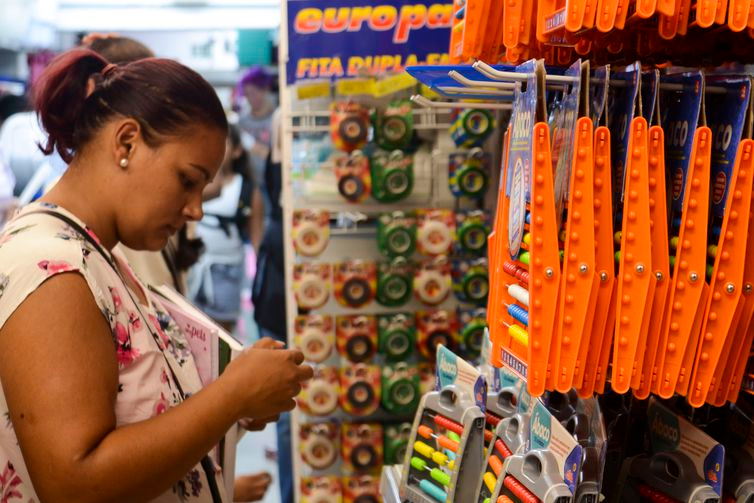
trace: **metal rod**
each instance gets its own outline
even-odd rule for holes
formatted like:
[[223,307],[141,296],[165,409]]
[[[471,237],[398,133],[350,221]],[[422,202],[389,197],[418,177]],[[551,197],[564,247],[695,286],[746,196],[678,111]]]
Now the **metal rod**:
[[[489,78],[501,81],[525,81],[532,75],[528,73],[523,73],[503,71],[498,70],[487,64],[481,61],[477,61],[473,63],[472,67],[479,72]],[[549,83],[555,83],[566,84],[578,82],[580,78],[576,77],[556,75],[546,75],[546,81]]]
[[447,74],[452,78],[464,86],[478,88],[488,88],[498,90],[502,89],[514,91],[516,87],[516,84],[512,82],[486,81],[480,81],[469,79],[458,72],[453,70]]
[[489,89],[487,90],[470,87],[438,86],[434,89],[444,94],[451,95],[473,95],[484,96],[503,97],[513,99],[513,92],[506,93],[501,90],[497,90]]
[[430,100],[423,96],[419,95],[415,95],[410,98],[411,100],[418,105],[427,108],[445,108],[449,109],[460,108],[476,109],[495,110],[512,110],[512,104],[492,103],[482,103],[460,102],[436,101]]

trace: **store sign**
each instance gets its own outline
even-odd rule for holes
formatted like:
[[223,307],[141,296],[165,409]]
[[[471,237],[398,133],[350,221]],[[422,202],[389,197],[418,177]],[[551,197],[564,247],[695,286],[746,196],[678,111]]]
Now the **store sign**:
[[447,52],[449,43],[453,6],[451,1],[386,0],[374,2],[347,0],[288,0],[288,46],[287,81],[292,84],[299,80],[352,77],[400,71],[406,66],[421,64],[445,64],[448,60]]

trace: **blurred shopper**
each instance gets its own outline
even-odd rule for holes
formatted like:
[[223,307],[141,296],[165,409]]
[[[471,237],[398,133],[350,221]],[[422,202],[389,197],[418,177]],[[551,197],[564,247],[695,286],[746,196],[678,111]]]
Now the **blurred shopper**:
[[237,126],[230,125],[225,157],[219,172],[211,184],[206,187],[205,192],[220,193],[217,197],[205,201],[203,205],[204,216],[197,226],[196,233],[204,244],[204,252],[192,270],[189,279],[189,296],[195,304],[220,324],[228,332],[233,332],[240,313],[242,283],[244,278],[244,260],[243,235],[251,236],[251,240],[258,246],[260,240],[263,208],[260,191],[255,189],[248,154],[242,146],[240,132]]

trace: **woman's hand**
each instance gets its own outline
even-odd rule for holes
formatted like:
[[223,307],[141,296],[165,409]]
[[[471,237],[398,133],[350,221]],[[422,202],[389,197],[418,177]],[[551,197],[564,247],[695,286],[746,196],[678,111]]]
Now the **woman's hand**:
[[247,431],[251,432],[264,430],[267,424],[272,422],[276,422],[279,418],[279,414],[275,414],[277,415],[261,418],[245,418],[241,419],[238,423],[240,427]]

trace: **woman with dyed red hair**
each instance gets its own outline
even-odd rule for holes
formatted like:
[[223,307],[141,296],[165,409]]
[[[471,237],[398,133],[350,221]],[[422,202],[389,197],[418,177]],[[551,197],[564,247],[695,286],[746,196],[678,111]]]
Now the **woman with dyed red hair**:
[[294,407],[301,381],[311,377],[312,369],[302,364],[303,355],[266,339],[237,357],[218,379],[203,389],[185,338],[155,296],[142,284],[114,246],[120,242],[133,249],[159,250],[186,221],[201,219],[202,188],[214,177],[224,156],[227,128],[224,112],[211,86],[193,71],[171,60],[148,58],[116,67],[92,51],[80,49],[63,54],[50,65],[35,89],[35,104],[49,139],[44,148],[46,154],[56,150],[70,166],[58,184],[41,199],[20,211],[0,235],[0,410],[9,420],[0,431],[0,491],[6,500],[57,502],[227,501],[210,451],[237,420],[261,424]]

